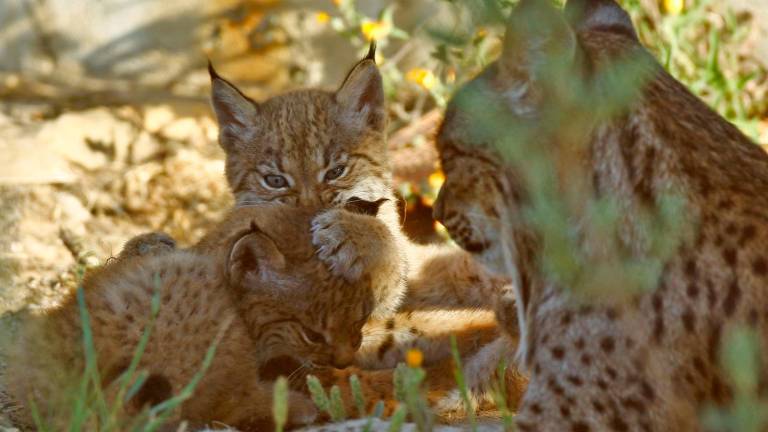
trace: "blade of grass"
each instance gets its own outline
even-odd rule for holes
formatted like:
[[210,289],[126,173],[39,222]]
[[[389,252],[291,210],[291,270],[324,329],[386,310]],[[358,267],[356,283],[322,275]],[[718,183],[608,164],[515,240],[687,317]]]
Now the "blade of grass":
[[463,373],[461,360],[455,335],[452,334],[450,338],[451,350],[454,363],[454,375],[463,402],[465,407],[472,431],[475,432],[477,428],[474,408],[471,402],[469,393]]

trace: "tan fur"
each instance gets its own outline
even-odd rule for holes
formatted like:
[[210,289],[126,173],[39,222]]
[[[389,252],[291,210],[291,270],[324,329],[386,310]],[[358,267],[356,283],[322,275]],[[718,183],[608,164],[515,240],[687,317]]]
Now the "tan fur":
[[[768,360],[768,258],[763,249],[768,236],[768,156],[728,122],[714,112],[659,67],[638,43],[629,18],[612,0],[571,0],[566,7],[570,25],[546,1],[523,0],[511,17],[502,58],[461,91],[450,105],[437,140],[447,180],[436,205],[436,213],[456,240],[495,271],[513,278],[517,292],[500,297],[499,318],[514,333],[519,322],[524,339],[523,360],[533,375],[515,423],[519,431],[685,431],[702,429],[698,416],[705,405],[727,403],[732,397],[727,378],[717,362],[723,339],[736,326],[743,325],[758,331],[763,347],[762,358]],[[618,234],[629,255],[643,256],[645,235],[637,223],[637,212],[655,210],[664,191],[680,192],[686,199],[685,226],[696,231],[667,262],[656,291],[636,296],[627,304],[583,306],[555,284],[539,269],[537,235],[520,217],[527,198],[517,170],[527,161],[513,159],[504,164],[489,142],[480,143],[467,132],[475,119],[456,102],[465,91],[481,93],[488,103],[498,103],[508,108],[508,122],[534,120],[538,111],[557,108],[558,99],[547,92],[530,68],[540,51],[554,46],[566,53],[573,47],[573,79],[592,79],[609,72],[620,56],[641,57],[650,61],[652,75],[627,111],[607,122],[585,123],[589,131],[587,166],[592,178],[583,179],[597,195],[613,197],[622,207],[625,221]],[[526,15],[532,12],[548,15],[556,25],[544,25]]]
[[[345,366],[351,363],[362,339],[361,328],[373,309],[373,296],[367,283],[350,284],[329,274],[324,264],[316,259],[309,229],[313,213],[279,205],[236,209],[213,233],[219,237],[195,251],[170,251],[142,255],[141,250],[158,251],[152,247],[166,238],[158,234],[142,236],[128,243],[127,253],[85,277],[83,292],[90,318],[99,367],[108,397],[114,397],[115,380],[128,366],[140,338],[149,321],[153,294],[159,289],[160,309],[139,367],[148,371],[150,377],[127,407],[127,414],[135,413],[144,403],[155,404],[181,391],[201,366],[205,353],[219,332],[224,332],[211,365],[191,398],[183,404],[177,418],[201,425],[219,422],[247,430],[267,430],[271,421],[271,380],[279,373],[287,375],[310,367]],[[9,393],[22,405],[33,399],[44,418],[58,430],[66,423],[72,401],[68,399],[83,368],[81,315],[73,295],[58,308],[26,320],[9,361],[7,377]],[[298,393],[290,393],[290,422],[296,424],[311,422],[316,412],[308,398]]]
[[[492,277],[464,251],[454,246],[422,246],[410,242],[401,230],[385,138],[385,110],[381,75],[370,56],[353,67],[343,84],[337,91],[303,90],[280,95],[259,103],[248,99],[233,85],[212,72],[212,100],[220,126],[220,143],[226,154],[226,174],[238,206],[257,206],[276,201],[289,203],[298,207],[321,206],[328,209],[313,221],[313,239],[321,258],[334,273],[352,281],[367,273],[378,294],[374,319],[388,319],[396,311],[436,310],[493,307],[491,292],[508,283],[505,277]],[[358,199],[371,201],[386,200],[375,219],[339,211],[339,207]],[[266,178],[273,175],[282,176],[287,185],[282,188],[270,187]],[[473,376],[469,379],[471,387],[480,389],[489,377]],[[325,177],[336,168],[343,168],[342,174],[332,180]]]

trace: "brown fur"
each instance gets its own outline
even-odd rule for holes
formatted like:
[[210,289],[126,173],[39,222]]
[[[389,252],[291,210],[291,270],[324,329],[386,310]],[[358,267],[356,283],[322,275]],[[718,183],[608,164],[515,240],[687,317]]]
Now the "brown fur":
[[[290,375],[293,369],[350,365],[362,339],[361,329],[373,309],[373,295],[367,282],[352,284],[335,277],[316,259],[309,229],[313,213],[279,205],[237,209],[214,231],[217,242],[207,241],[208,249],[141,254],[142,250],[165,239],[162,235],[143,236],[129,243],[139,255],[124,254],[86,277],[82,284],[99,365],[108,397],[114,397],[114,381],[127,367],[149,319],[153,294],[159,289],[161,306],[139,368],[149,371],[148,379],[126,408],[129,414],[179,393],[201,366],[206,351],[219,332],[224,332],[211,365],[190,399],[184,402],[177,417],[201,426],[215,421],[249,430],[261,430],[271,422],[271,380],[279,374]],[[43,416],[58,429],[63,427],[70,412],[67,396],[83,369],[80,316],[74,295],[57,308],[23,322],[22,332],[10,357],[7,376],[9,393],[21,404],[34,399]],[[295,424],[311,422],[316,411],[309,399],[298,393],[290,394],[290,422]]]
[[[381,76],[370,54],[353,67],[338,91],[304,90],[283,94],[259,103],[247,98],[238,89],[211,70],[213,104],[220,127],[220,143],[226,154],[226,174],[238,206],[257,206],[276,201],[288,203],[298,207],[319,206],[328,209],[313,221],[313,240],[318,249],[320,259],[328,264],[333,273],[353,282],[366,273],[379,294],[373,318],[386,320],[397,310],[403,311],[487,308],[493,307],[489,293],[508,283],[503,276],[492,277],[465,252],[453,246],[422,246],[410,242],[401,230],[385,138],[386,114]],[[343,212],[338,208],[360,199],[373,202],[383,200],[376,219]],[[471,388],[481,389],[489,377],[468,374]],[[267,179],[279,176],[285,187],[271,187]],[[495,364],[471,369],[477,371],[493,370]]]
[[[766,360],[768,343],[768,259],[763,248],[768,236],[768,155],[661,69],[639,43],[629,18],[612,0],[571,0],[566,7],[570,24],[545,1],[523,0],[511,17],[502,58],[461,91],[449,107],[437,141],[447,179],[435,211],[456,240],[494,270],[515,279],[517,294],[503,293],[498,309],[499,316],[510,331],[516,331],[518,311],[524,340],[521,358],[533,375],[516,422],[520,431],[672,431],[701,430],[697,415],[706,403],[723,404],[732,398],[727,379],[717,362],[722,342],[730,330],[742,324],[759,333]],[[519,214],[526,203],[526,190],[516,170],[526,161],[514,159],[505,164],[492,147],[466,132],[475,119],[456,102],[464,92],[474,92],[507,108],[508,122],[534,120],[538,111],[557,108],[558,99],[546,91],[546,83],[538,81],[532,66],[544,50],[556,49],[561,53],[572,53],[572,79],[594,80],[598,75],[611,80],[610,67],[621,57],[646,58],[652,75],[626,111],[608,121],[587,120],[589,152],[585,159],[591,177],[584,179],[596,196],[610,196],[622,205],[625,221],[618,234],[628,254],[642,255],[644,234],[637,223],[636,213],[656,209],[664,191],[677,191],[686,199],[685,225],[696,231],[667,262],[655,292],[637,295],[627,304],[582,306],[540,271],[537,235]],[[548,21],[532,19],[530,14],[544,14]]]

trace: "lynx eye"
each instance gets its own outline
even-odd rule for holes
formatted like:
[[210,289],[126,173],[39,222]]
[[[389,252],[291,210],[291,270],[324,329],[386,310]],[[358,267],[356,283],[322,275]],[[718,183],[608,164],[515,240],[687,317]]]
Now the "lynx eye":
[[310,329],[304,326],[302,329],[304,337],[309,343],[316,344],[322,344],[326,343],[325,337],[321,334]]
[[288,185],[288,181],[284,176],[278,175],[265,175],[264,179],[266,183],[270,188],[277,189],[284,188]]
[[326,172],[324,177],[324,181],[329,181],[334,180],[338,178],[344,173],[346,169],[346,165],[339,165],[331,169]]

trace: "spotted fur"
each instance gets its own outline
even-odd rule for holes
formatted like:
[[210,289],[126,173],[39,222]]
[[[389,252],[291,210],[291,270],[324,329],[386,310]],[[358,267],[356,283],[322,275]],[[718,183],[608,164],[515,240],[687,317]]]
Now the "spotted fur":
[[[570,0],[564,14],[544,0],[522,0],[510,17],[502,57],[461,90],[450,104],[437,140],[447,180],[436,205],[436,217],[442,220],[456,241],[497,272],[512,277],[516,292],[502,296],[496,311],[508,330],[522,329],[522,360],[532,376],[516,421],[519,431],[677,431],[702,430],[698,415],[703,405],[728,403],[732,396],[728,380],[717,362],[724,336],[738,324],[756,330],[763,345],[763,359],[768,359],[768,264],[763,245],[768,238],[768,155],[663,70],[639,42],[628,15],[611,0]],[[585,180],[595,195],[615,198],[625,213],[618,235],[628,255],[643,255],[643,232],[634,215],[655,209],[665,191],[675,191],[685,197],[684,225],[695,231],[666,263],[655,291],[635,296],[629,303],[583,305],[549,280],[539,267],[538,235],[520,215],[527,201],[526,190],[517,170],[527,161],[512,158],[505,163],[492,144],[467,132],[477,120],[456,101],[470,92],[507,109],[507,122],[532,122],[543,109],[557,109],[558,98],[537,78],[535,65],[546,53],[558,52],[572,69],[571,80],[583,80],[599,86],[598,78],[612,80],[611,67],[624,57],[645,59],[651,75],[627,109],[607,121],[587,118],[588,140],[586,163],[591,176]]]
[[[125,253],[85,278],[83,292],[89,315],[99,368],[108,398],[115,398],[115,381],[127,368],[148,322],[153,296],[157,291],[161,305],[138,369],[148,370],[148,379],[125,408],[129,415],[181,392],[201,366],[207,349],[221,333],[214,359],[191,398],[184,402],[176,418],[201,427],[218,421],[245,430],[261,431],[270,429],[272,381],[280,374],[302,383],[307,371],[315,367],[345,367],[351,364],[362,340],[362,327],[372,312],[374,302],[369,277],[355,285],[332,275],[316,257],[309,230],[314,213],[281,205],[235,209],[217,230],[194,251],[166,250],[162,253],[151,245],[165,242],[164,236],[154,234],[131,241]],[[30,421],[27,401],[34,401],[44,420],[60,430],[66,423],[74,388],[83,369],[81,317],[74,294],[57,308],[25,320],[10,357],[6,378],[10,395],[25,408],[26,424]],[[292,391],[289,403],[291,424],[309,423],[315,418],[315,409],[306,395]]]
[[[378,300],[373,318],[387,320],[396,311],[438,310],[493,307],[491,293],[508,283],[505,277],[490,275],[464,251],[454,246],[423,246],[410,242],[401,231],[385,137],[386,115],[381,77],[371,54],[353,67],[338,90],[330,91],[311,89],[287,93],[259,102],[250,99],[211,69],[213,104],[220,127],[219,141],[226,154],[226,174],[238,206],[258,206],[277,201],[300,207],[319,206],[329,209],[313,222],[313,239],[320,257],[336,274],[354,282],[363,274],[371,275],[373,284],[382,295]],[[341,212],[338,208],[360,199],[372,202],[383,201],[376,219]],[[470,374],[468,378],[472,388],[481,388],[490,377]]]

